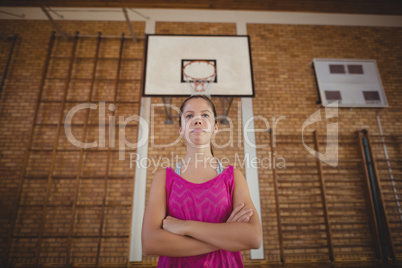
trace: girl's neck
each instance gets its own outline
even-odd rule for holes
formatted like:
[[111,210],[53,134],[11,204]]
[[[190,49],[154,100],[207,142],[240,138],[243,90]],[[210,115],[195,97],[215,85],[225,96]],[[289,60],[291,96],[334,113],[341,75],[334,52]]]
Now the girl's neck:
[[191,154],[187,153],[185,157],[183,159],[182,163],[188,166],[188,165],[195,166],[197,169],[197,166],[207,167],[207,165],[211,165],[211,166],[218,162],[217,161],[217,160],[211,153],[207,154],[202,153],[198,152],[198,153]]

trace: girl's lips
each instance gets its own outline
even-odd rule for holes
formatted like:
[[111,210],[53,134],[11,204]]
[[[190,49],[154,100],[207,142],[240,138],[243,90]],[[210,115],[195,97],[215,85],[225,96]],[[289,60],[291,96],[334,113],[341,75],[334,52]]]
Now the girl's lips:
[[195,129],[191,132],[197,133],[204,132],[204,130],[200,128],[196,128],[198,129]]

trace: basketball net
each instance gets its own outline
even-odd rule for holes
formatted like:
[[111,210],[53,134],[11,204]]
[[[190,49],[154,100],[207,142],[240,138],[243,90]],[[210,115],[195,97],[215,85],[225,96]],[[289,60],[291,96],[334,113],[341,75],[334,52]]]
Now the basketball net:
[[195,95],[205,95],[210,98],[211,98],[210,94],[210,90],[211,86],[215,79],[216,75],[216,66],[212,62],[204,60],[195,60],[189,62],[183,66],[183,76],[184,80],[189,84],[192,96]]

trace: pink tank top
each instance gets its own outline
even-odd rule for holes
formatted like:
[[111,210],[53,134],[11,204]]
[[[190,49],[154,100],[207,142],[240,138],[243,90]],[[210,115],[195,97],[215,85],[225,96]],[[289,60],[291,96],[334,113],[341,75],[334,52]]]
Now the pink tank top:
[[[200,184],[189,182],[174,172],[170,167],[166,168],[167,215],[184,220],[191,220],[215,223],[223,223],[228,219],[233,209],[233,203],[234,177],[233,166],[229,165],[224,171],[214,178],[206,182]],[[180,268],[189,267],[193,268],[204,267],[227,267],[229,268],[244,267],[240,251],[234,252],[219,249],[219,250],[200,255],[184,257],[177,257],[159,256],[158,267],[171,267]]]

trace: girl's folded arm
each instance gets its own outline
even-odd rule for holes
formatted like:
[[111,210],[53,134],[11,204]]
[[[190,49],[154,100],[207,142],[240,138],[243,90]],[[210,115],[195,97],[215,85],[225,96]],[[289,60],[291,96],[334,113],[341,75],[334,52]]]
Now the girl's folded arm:
[[166,189],[165,185],[166,181],[166,170],[159,170],[153,179],[149,195],[148,203],[145,210],[142,229],[142,248],[145,255],[179,256],[190,256],[203,254],[220,249],[207,243],[196,239],[195,238],[174,234],[162,229],[162,222],[166,214]]
[[247,183],[241,171],[234,168],[235,186],[233,196],[233,207],[241,203],[245,203],[245,207],[252,208],[253,214],[249,222],[214,223],[210,223],[194,221],[186,221],[183,228],[184,228],[183,234],[190,236],[222,249],[230,251],[239,251],[249,249],[256,249],[260,248],[262,239],[262,232],[260,219],[251,199]]

